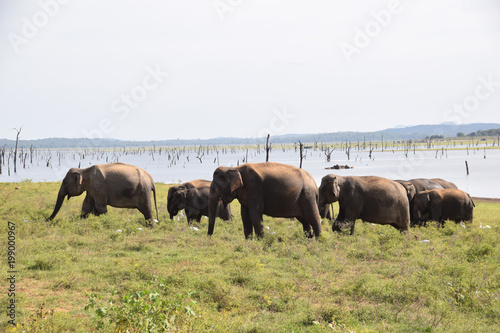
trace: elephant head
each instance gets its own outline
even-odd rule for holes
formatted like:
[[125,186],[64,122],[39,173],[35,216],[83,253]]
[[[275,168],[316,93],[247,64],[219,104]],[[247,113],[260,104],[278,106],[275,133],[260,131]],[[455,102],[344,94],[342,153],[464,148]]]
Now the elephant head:
[[340,188],[337,176],[332,176],[330,177],[324,177],[320,186],[319,191],[319,206],[322,207],[331,203],[335,202],[339,200]]
[[396,182],[400,183],[405,189],[407,193],[407,195],[409,202],[413,202],[412,201],[417,192],[415,186],[410,181],[396,180]]
[[81,195],[85,190],[83,177],[81,169],[73,168],[68,171],[68,172],[63,180],[59,190],[57,199],[55,207],[53,212],[49,218],[49,220],[53,220],[59,211],[63,203],[65,197],[67,196],[68,200],[72,197]]
[[221,198],[224,204],[230,204],[237,196],[237,190],[244,186],[240,171],[234,168],[220,167],[215,170],[213,176],[213,180],[210,187],[209,204],[209,224],[208,235],[214,234],[213,233],[218,203]]
[[423,192],[418,193],[413,197],[412,204],[412,215],[414,219],[415,217],[416,222],[421,222],[425,220],[425,216],[428,214],[430,203],[430,196],[428,192],[427,191],[423,191]]
[[178,214],[179,211],[185,208],[185,205],[187,189],[185,186],[178,186],[175,191],[176,192],[173,192],[169,199],[168,206],[168,210],[171,219]]

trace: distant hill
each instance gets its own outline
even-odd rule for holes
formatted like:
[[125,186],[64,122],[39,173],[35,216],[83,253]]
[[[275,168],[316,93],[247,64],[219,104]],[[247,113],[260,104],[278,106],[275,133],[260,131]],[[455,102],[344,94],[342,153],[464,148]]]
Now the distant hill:
[[[421,139],[435,135],[440,135],[446,137],[455,137],[459,133],[467,134],[478,131],[485,131],[493,129],[500,129],[500,124],[496,123],[475,123],[473,124],[456,124],[422,125],[400,128],[392,128],[384,130],[372,132],[342,132],[311,134],[291,134],[271,136],[271,142],[276,143],[292,143],[300,141],[303,143],[322,142],[363,141],[381,141],[382,136],[384,140],[396,140]],[[67,148],[116,147],[172,146],[201,145],[227,145],[250,144],[261,144],[265,143],[265,138],[247,138],[221,137],[212,139],[168,140],[146,141],[130,141],[111,139],[64,138],[52,138],[33,140],[19,140],[19,147],[29,148],[31,146],[37,148]],[[0,139],[0,147],[6,146],[10,148],[15,146],[15,140]]]

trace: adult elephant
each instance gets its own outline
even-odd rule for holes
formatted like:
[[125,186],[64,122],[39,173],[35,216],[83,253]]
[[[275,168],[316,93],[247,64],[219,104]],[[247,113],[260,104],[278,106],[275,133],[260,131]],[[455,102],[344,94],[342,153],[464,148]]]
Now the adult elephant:
[[346,222],[351,222],[351,228],[350,233],[353,234],[356,219],[379,224],[388,224],[399,230],[408,232],[410,220],[409,211],[409,202],[407,198],[407,192],[404,187],[394,181],[385,178],[373,176],[339,176],[331,174],[323,177],[319,190],[319,200],[320,206],[338,201],[340,208],[338,215],[332,226],[333,231],[341,231],[340,226]]
[[220,167],[215,170],[210,190],[209,220],[208,235],[213,235],[217,205],[220,199],[227,204],[237,198],[241,205],[241,213],[244,229],[245,238],[249,238],[254,232],[258,236],[263,236],[262,218],[263,214],[274,217],[295,218],[302,223],[305,234],[309,237],[315,236],[319,237],[321,231],[318,207],[318,188],[312,176],[306,171],[293,166],[277,163],[267,162],[263,163],[249,163],[236,167]]
[[416,190],[417,193],[420,192],[433,189],[443,189],[444,187],[438,182],[433,179],[421,178],[416,178],[418,179],[413,179],[409,180],[414,186]]
[[413,200],[413,214],[416,218],[418,222],[423,224],[427,220],[438,221],[442,226],[445,220],[452,220],[458,223],[464,221],[472,221],[473,217],[473,209],[475,205],[469,194],[459,189],[434,189],[420,192],[416,194]]
[[[420,223],[418,218],[414,217],[413,200],[414,196],[418,193],[429,190],[436,189],[442,189],[446,188],[457,189],[455,184],[447,181],[440,178],[434,178],[430,179],[424,178],[416,178],[418,179],[404,180],[394,180],[404,186],[407,191],[407,194],[410,205],[410,214],[411,226],[414,226]],[[413,189],[411,188],[413,185]]]
[[171,220],[177,215],[180,209],[177,209],[174,207],[172,205],[174,194],[178,191],[182,190],[195,188],[200,187],[207,187],[209,188],[211,184],[211,180],[200,179],[195,180],[183,183],[183,184],[171,186],[168,191],[167,200],[167,209],[169,213]]
[[85,218],[91,213],[97,215],[103,214],[107,212],[107,206],[122,208],[136,208],[143,214],[145,219],[150,221],[150,226],[153,227],[153,214],[151,198],[151,191],[153,194],[157,220],[158,218],[158,212],[156,202],[156,191],[154,182],[152,176],[145,170],[135,166],[122,163],[113,163],[109,164],[95,165],[85,169],[74,168],[70,169],[63,180],[60,187],[55,207],[53,212],[48,220],[53,220],[59,211],[66,195],[68,199],[86,192],[86,196],[83,202],[81,213],[81,217]]
[[444,180],[440,178],[434,178],[430,179],[430,180],[440,185],[445,189],[458,189],[458,188],[454,183]]
[[[210,187],[200,187],[188,188],[181,186],[174,193],[170,203],[170,208],[176,212],[184,208],[186,215],[189,225],[193,219],[200,222],[202,216],[209,216],[209,201]],[[216,217],[219,217],[227,221],[231,220],[231,210],[229,204],[224,204],[221,199],[217,207]]]

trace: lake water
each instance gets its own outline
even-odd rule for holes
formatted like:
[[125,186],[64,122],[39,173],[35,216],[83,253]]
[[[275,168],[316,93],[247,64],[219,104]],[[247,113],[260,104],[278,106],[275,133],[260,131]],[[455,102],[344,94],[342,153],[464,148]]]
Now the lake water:
[[[375,175],[391,179],[440,178],[453,182],[461,189],[474,196],[500,198],[500,149],[481,149],[455,150],[410,151],[405,155],[405,151],[380,150],[373,152],[370,159],[368,151],[351,151],[350,160],[344,151],[336,150],[332,153],[330,162],[326,161],[325,154],[319,150],[306,149],[303,168],[311,173],[319,186],[322,176],[329,174],[364,176],[362,175]],[[177,183],[200,178],[211,179],[216,166],[235,166],[243,163],[247,158],[249,162],[265,162],[265,150],[238,148],[223,150],[219,148],[218,155],[214,150],[200,152],[194,150],[166,150],[154,152],[142,149],[139,153],[117,148],[118,149],[105,151],[84,149],[70,150],[37,150],[31,160],[28,155],[26,163],[18,162],[17,173],[13,172],[12,159],[10,163],[10,177],[7,165],[2,166],[3,172],[0,176],[0,182],[20,182],[28,179],[34,182],[46,182],[61,181],[70,167],[86,167],[96,164],[109,163],[118,161],[142,167],[151,173],[156,182]],[[299,166],[299,153],[292,149],[275,148],[270,153],[270,161]],[[336,164],[349,165],[355,168],[343,170],[324,170]],[[470,174],[466,173],[465,161],[468,162]]]

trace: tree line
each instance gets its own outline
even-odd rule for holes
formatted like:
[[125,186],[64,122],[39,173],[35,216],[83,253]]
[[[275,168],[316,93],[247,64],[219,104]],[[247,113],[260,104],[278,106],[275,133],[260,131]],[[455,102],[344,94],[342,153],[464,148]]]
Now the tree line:
[[467,137],[486,136],[499,136],[500,134],[500,127],[499,129],[479,130],[472,132],[468,134],[464,134],[463,132],[459,132],[457,133],[457,137]]

